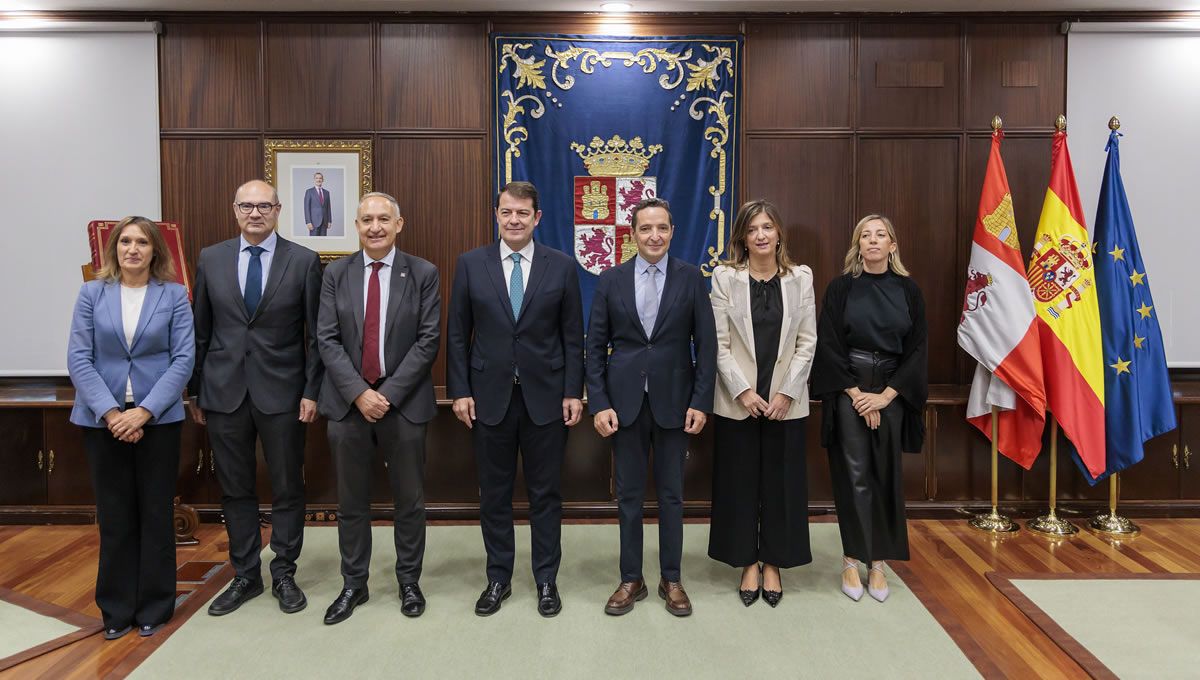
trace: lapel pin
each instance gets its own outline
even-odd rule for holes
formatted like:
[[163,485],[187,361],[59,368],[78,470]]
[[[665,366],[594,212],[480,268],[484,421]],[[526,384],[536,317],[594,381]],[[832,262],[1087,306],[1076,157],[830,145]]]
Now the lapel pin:
[[399,275],[402,278],[406,276],[406,272],[400,272]]

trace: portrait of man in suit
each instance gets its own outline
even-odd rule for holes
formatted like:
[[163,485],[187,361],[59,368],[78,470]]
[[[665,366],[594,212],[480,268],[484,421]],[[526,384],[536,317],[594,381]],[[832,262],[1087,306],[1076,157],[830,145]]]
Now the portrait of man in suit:
[[322,368],[315,341],[321,271],[317,253],[285,239],[275,231],[281,206],[274,186],[254,179],[238,188],[231,208],[241,234],[201,250],[194,289],[196,361],[190,387],[192,416],[197,423],[206,424],[221,491],[231,562],[237,574],[230,586],[208,607],[210,615],[227,615],[264,590],[260,566],[259,498],[256,489],[256,443],[260,441],[270,477],[272,511],[270,544],[275,556],[270,565],[272,591],[284,613],[303,610],[307,600],[294,578],[302,544],[305,507],[304,456],[306,426],[315,420]]
[[325,613],[324,623],[337,624],[349,618],[357,606],[368,600],[368,578],[372,547],[370,504],[373,460],[378,453],[385,462],[394,505],[395,570],[403,615],[417,617],[424,613],[426,602],[418,583],[422,569],[426,535],[423,485],[426,428],[437,412],[431,370],[440,345],[440,303],[439,272],[430,262],[400,250],[395,243],[405,224],[395,197],[376,191],[363,196],[357,209],[356,224],[362,250],[329,264],[322,278],[317,342],[326,370],[318,405],[319,412],[328,419],[328,436],[334,462],[338,502],[338,530],[343,588]]
[[541,215],[535,185],[520,181],[507,184],[497,195],[494,209],[500,240],[460,255],[456,266],[448,324],[447,392],[456,417],[471,430],[479,480],[483,541],[487,556],[487,585],[476,603],[475,613],[483,617],[495,613],[510,594],[515,551],[512,500],[519,451],[530,504],[532,571],[538,591],[538,612],[545,617],[557,616],[562,606],[556,583],[561,554],[561,508],[560,477],[568,429],[579,421],[582,412],[583,370],[583,326],[577,264],[572,257],[533,240]]
[[326,236],[332,221],[333,212],[332,205],[332,197],[328,189],[324,187],[325,180],[323,172],[315,172],[312,180],[313,186],[306,189],[303,200],[305,225],[310,236]]
[[613,438],[615,484],[620,524],[620,584],[604,607],[608,615],[625,615],[649,593],[642,573],[642,521],[649,462],[652,457],[659,514],[660,581],[656,591],[672,615],[688,616],[693,607],[681,583],[683,469],[689,436],[700,433],[713,406],[716,370],[716,330],[708,287],[699,268],[667,253],[675,229],[667,200],[648,197],[634,207],[631,226],[638,249],[637,256],[601,274],[595,290],[586,341],[587,392],[595,429],[601,436]]

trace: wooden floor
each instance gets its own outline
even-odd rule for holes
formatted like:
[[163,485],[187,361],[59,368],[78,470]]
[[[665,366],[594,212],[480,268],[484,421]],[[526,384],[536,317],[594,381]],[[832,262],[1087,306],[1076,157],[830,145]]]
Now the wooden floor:
[[[911,562],[892,564],[985,677],[1087,678],[1087,674],[987,581],[986,572],[1037,573],[1200,573],[1200,519],[1145,519],[1140,537],[1116,543],[1083,531],[1073,539],[1053,541],[1025,531],[1001,540],[970,530],[964,521],[910,520]],[[99,537],[94,526],[0,526],[0,586],[95,617],[100,615],[92,599]],[[233,575],[228,567],[203,585],[183,604],[170,625],[154,637],[143,639],[133,635],[108,643],[97,634],[0,673],[0,678],[76,678],[125,677]],[[197,546],[178,549],[179,563],[225,561],[228,547],[222,525],[202,525]],[[836,582],[836,565],[815,565],[803,568],[830,570],[831,588]]]

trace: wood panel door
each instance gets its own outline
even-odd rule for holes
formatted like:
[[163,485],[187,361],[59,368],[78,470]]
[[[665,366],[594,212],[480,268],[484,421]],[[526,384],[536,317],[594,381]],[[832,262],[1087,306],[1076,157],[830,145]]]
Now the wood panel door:
[[43,410],[44,445],[47,450],[46,480],[47,488],[47,502],[52,505],[90,505],[96,503],[87,456],[84,452],[82,430],[69,422],[70,409],[55,408]]
[[0,459],[0,505],[37,505],[46,503],[46,450],[43,444],[43,430],[42,409],[32,408],[0,409],[0,431],[3,435],[4,442]]
[[1181,406],[1179,410],[1179,449],[1178,458],[1181,475],[1181,483],[1180,494],[1183,499],[1194,500],[1200,499],[1200,405],[1190,404]]

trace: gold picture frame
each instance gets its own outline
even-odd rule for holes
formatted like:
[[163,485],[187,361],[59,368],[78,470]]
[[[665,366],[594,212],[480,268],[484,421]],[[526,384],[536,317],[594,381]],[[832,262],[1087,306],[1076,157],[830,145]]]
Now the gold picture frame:
[[278,190],[281,205],[277,231],[287,239],[316,251],[325,263],[359,250],[359,240],[353,222],[361,196],[373,190],[373,143],[368,139],[267,139],[264,143],[264,179]]

